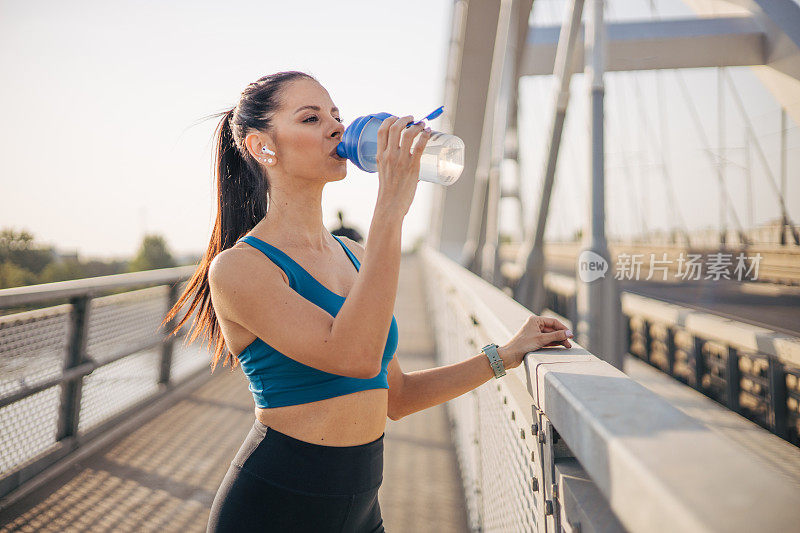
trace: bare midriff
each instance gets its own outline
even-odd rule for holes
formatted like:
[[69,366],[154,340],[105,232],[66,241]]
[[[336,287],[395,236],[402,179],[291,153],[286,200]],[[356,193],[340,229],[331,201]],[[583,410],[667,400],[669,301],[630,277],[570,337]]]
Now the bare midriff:
[[304,404],[267,408],[255,407],[255,416],[263,424],[280,432],[300,440],[316,444],[331,446],[351,446],[369,443],[379,438],[383,433],[386,425],[388,401],[388,388],[366,390]]

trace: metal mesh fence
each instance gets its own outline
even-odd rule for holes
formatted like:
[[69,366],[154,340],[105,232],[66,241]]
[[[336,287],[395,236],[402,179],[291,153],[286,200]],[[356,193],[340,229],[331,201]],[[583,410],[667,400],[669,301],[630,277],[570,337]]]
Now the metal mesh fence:
[[93,299],[91,303],[87,349],[88,356],[97,361],[101,362],[112,356],[117,350],[149,341],[156,342],[160,339],[159,325],[168,310],[168,286],[159,286]]
[[[66,417],[62,397],[68,382],[60,380],[69,359],[72,324],[78,311],[69,303],[0,317],[0,401],[0,478],[4,491],[13,490],[16,482],[7,482],[12,474],[19,474],[29,468],[33,473],[41,469],[31,463],[51,461],[60,447],[58,441],[59,417]],[[85,351],[80,360],[100,365],[79,380],[81,390],[75,397],[79,402],[76,432],[80,436],[88,433],[165,390],[158,382],[166,376],[162,374],[162,359],[167,352],[160,324],[170,306],[170,289],[168,284],[90,299],[85,317]],[[182,336],[174,337],[171,356],[164,360],[169,364],[169,382],[174,383],[185,380],[209,365],[209,353],[197,342],[184,347]],[[180,333],[187,331],[194,317],[190,317]],[[176,289],[179,296],[187,282],[181,282]],[[46,386],[43,390],[34,392],[31,387]],[[185,313],[184,308],[175,319],[181,319]],[[27,479],[28,475],[18,475],[19,480]],[[57,380],[54,385],[45,385],[50,380]]]
[[188,346],[183,346],[181,342],[176,342],[173,354],[171,372],[171,378],[178,382],[182,381],[185,377],[194,374],[204,368],[211,374],[210,360],[211,362],[211,353],[202,345],[200,340],[196,340],[194,343]]
[[[477,391],[471,392],[451,400],[447,404],[447,411],[453,428],[453,437],[464,489],[470,529],[474,531],[481,531],[481,516],[482,506],[481,502],[480,455],[477,413],[479,409]],[[470,348],[466,335],[462,334],[464,326],[448,304],[448,297],[452,295],[441,290],[432,290],[431,286],[438,284],[425,275],[430,308],[434,317],[436,337],[438,365],[447,365],[459,360],[455,355],[467,353]]]
[[535,504],[529,482],[535,475],[534,465],[531,461],[531,452],[519,436],[516,424],[512,424],[497,388],[487,384],[479,389],[479,428],[482,471],[481,475],[483,492],[488,496],[488,504],[483,507],[483,521],[484,531],[506,531],[511,532],[536,531]]
[[[0,317],[0,397],[5,397],[61,375],[67,343],[70,305],[60,305],[52,307]],[[59,387],[51,387],[0,409],[0,476],[31,459],[56,444],[57,411],[59,403]],[[37,412],[37,416],[29,415]]]
[[159,368],[159,350],[145,350],[126,357],[99,368],[84,378],[78,429],[80,433],[88,431],[131,406],[156,393]]
[[67,335],[69,324],[70,305],[60,305],[34,311],[24,312],[0,317],[0,398],[16,392],[27,386],[33,386],[51,378],[61,375],[68,340]]
[[[453,435],[464,488],[471,531],[514,532],[536,531],[536,505],[530,484],[535,472],[531,451],[518,433],[518,426],[511,418],[496,383],[493,379],[468,393],[447,402],[448,413],[453,427]],[[435,324],[438,364],[445,365],[462,361],[467,354],[476,354],[485,343],[481,332],[476,328],[467,308],[459,298],[455,280],[449,279],[433,268],[428,268],[424,277],[428,302]]]
[[59,395],[59,387],[51,387],[43,391],[16,402],[0,410],[0,477],[15,468],[24,464],[41,453],[48,450],[56,445],[56,433],[58,417]]

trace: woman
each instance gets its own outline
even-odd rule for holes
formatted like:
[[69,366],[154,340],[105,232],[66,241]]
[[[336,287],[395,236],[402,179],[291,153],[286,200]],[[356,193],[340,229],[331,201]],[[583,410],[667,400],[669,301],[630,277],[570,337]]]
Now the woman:
[[[405,376],[393,355],[397,344],[397,324],[392,314],[398,285],[402,222],[411,204],[417,186],[421,153],[431,133],[422,123],[405,129],[412,117],[386,119],[378,131],[378,195],[366,247],[345,237],[338,239],[324,228],[321,201],[324,185],[346,177],[346,162],[334,153],[345,128],[328,93],[313,76],[293,70],[266,76],[246,87],[237,106],[224,114],[218,130],[217,158],[218,212],[209,249],[188,287],[167,318],[171,318],[195,292],[190,311],[201,305],[190,342],[202,332],[216,342],[212,372],[225,348],[232,368],[241,363],[255,401],[255,422],[224,477],[212,506],[207,531],[268,531],[361,532],[384,531],[377,495],[382,479],[384,430],[387,416],[393,420],[459,396],[484,383],[495,374],[484,353],[455,364]],[[548,345],[570,346],[565,326],[554,320],[532,316],[510,342],[496,350],[506,369],[518,366],[526,352]],[[420,138],[412,154],[410,148],[416,135]]]

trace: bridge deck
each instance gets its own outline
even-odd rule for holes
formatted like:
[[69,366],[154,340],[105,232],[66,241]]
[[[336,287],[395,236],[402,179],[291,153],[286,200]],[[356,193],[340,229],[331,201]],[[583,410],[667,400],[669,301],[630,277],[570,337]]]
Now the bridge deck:
[[[217,488],[230,462],[253,423],[253,402],[244,376],[238,368],[233,374],[226,368],[216,372],[201,385],[170,399],[162,412],[130,433],[75,464],[68,470],[0,513],[0,532],[17,531],[205,531],[210,506]],[[387,419],[384,480],[379,497],[387,531],[466,531],[466,515],[455,455],[450,438],[449,425],[444,406],[440,405],[394,422]],[[434,366],[432,333],[429,328],[415,255],[404,255],[395,313],[400,331],[398,357],[404,372]]]

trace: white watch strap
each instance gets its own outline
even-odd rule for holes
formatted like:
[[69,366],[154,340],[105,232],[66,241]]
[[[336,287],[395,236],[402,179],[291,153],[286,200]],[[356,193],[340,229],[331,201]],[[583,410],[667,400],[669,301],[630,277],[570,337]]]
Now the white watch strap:
[[497,351],[497,345],[492,343],[487,345],[482,348],[482,352],[488,357],[491,366],[494,372],[496,379],[505,375],[505,371],[503,363]]

